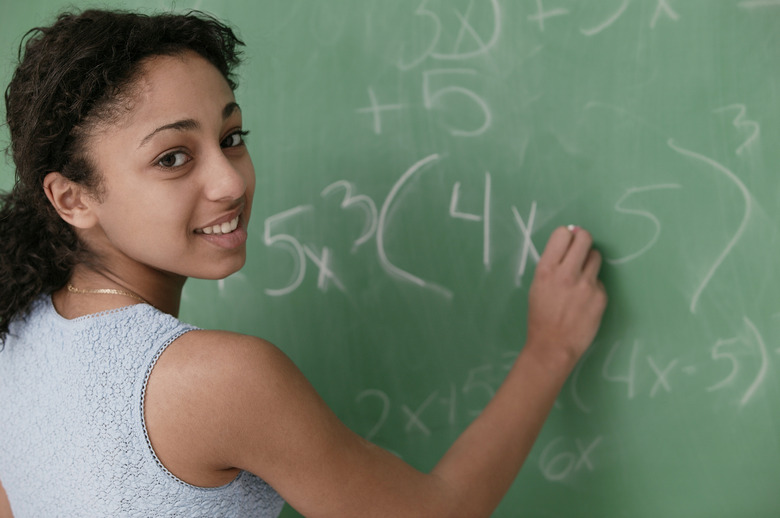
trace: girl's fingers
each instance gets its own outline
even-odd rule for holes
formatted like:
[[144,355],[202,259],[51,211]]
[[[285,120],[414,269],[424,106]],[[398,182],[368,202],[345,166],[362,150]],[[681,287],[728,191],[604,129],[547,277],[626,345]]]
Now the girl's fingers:
[[583,273],[586,277],[596,279],[601,266],[602,260],[601,254],[595,249],[590,249],[583,268]]
[[539,262],[544,265],[555,266],[561,263],[566,255],[572,241],[574,235],[570,230],[565,227],[559,227],[553,231],[546,245]]
[[592,238],[589,232],[581,228],[577,228],[571,233],[573,238],[569,247],[562,261],[563,266],[578,274],[581,272],[585,264],[592,246]]

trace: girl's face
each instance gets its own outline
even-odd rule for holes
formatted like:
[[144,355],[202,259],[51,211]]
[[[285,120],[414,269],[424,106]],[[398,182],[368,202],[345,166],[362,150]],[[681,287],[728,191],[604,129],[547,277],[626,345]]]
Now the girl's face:
[[222,278],[240,269],[245,263],[247,231],[255,184],[254,168],[242,138],[242,115],[229,85],[217,69],[197,54],[189,52],[178,56],[158,56],[147,62],[127,111],[116,124],[98,129],[88,142],[88,151],[102,179],[100,201],[95,207],[97,224],[86,236],[90,246],[95,248],[110,268],[122,265],[185,277]]

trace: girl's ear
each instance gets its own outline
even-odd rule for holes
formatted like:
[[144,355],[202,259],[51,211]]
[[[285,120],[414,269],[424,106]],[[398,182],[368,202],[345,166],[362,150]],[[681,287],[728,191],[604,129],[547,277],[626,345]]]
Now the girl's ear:
[[76,228],[87,229],[97,224],[97,217],[92,207],[98,202],[89,193],[85,187],[68,179],[58,172],[51,172],[46,175],[43,182],[43,188],[48,199],[63,220]]

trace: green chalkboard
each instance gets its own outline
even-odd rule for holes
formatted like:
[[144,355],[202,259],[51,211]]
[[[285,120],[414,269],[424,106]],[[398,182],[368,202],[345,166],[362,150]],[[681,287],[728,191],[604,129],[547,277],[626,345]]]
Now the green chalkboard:
[[[567,383],[533,452],[495,517],[775,517],[780,515],[780,107],[780,0],[330,0],[173,2],[175,9],[198,7],[231,21],[248,44],[239,95],[258,179],[246,268],[221,282],[188,281],[181,317],[199,326],[230,329],[267,338],[287,352],[349,427],[422,469],[430,469],[493,393],[524,340],[527,291],[539,253],[555,226],[575,223],[590,229],[606,259],[602,276],[611,298],[601,333]],[[66,2],[30,0],[2,5],[0,76],[6,84],[18,41],[26,28],[48,21]],[[163,10],[170,3],[125,0],[120,5]],[[6,162],[1,186],[10,186],[12,167]]]

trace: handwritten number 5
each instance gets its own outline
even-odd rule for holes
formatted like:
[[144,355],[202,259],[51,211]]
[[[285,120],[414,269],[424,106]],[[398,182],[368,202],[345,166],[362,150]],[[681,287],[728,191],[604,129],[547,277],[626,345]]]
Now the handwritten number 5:
[[286,234],[280,234],[272,235],[272,226],[295,216],[312,208],[311,206],[305,206],[298,206],[294,208],[272,216],[266,219],[264,223],[264,243],[268,246],[279,246],[286,249],[290,252],[295,263],[293,274],[294,279],[288,286],[278,289],[266,289],[265,293],[271,296],[279,296],[287,294],[293,291],[300,285],[304,278],[306,265],[304,249],[298,240],[291,236]]
[[472,130],[466,130],[450,128],[450,133],[455,136],[473,137],[481,135],[489,129],[492,123],[492,114],[486,102],[474,92],[463,87],[455,86],[446,86],[437,90],[431,90],[431,77],[439,75],[474,75],[478,72],[472,69],[436,69],[423,72],[423,99],[425,108],[430,110],[443,97],[449,95],[458,95],[463,96],[471,100],[482,112],[484,116],[484,122],[479,128]]
[[434,28],[434,36],[429,46],[422,55],[410,63],[406,64],[399,60],[398,64],[398,68],[405,71],[414,68],[425,60],[434,50],[439,42],[442,26],[440,19],[432,12],[426,9],[427,0],[423,0],[423,1],[414,13],[418,16],[426,16],[433,20]]

